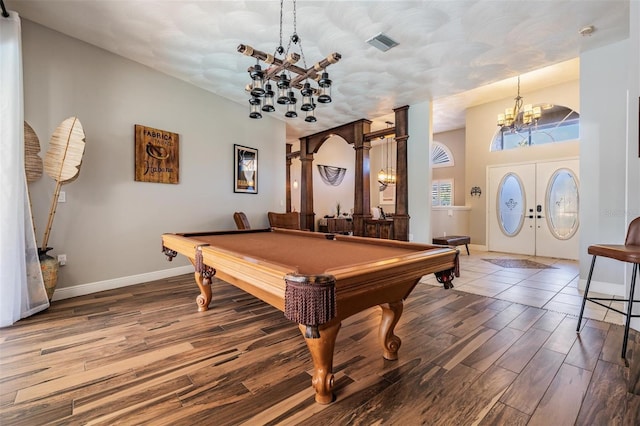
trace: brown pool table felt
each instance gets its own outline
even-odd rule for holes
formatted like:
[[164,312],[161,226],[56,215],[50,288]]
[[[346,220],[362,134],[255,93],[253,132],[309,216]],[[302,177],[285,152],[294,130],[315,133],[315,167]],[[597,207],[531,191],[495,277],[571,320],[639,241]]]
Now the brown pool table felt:
[[306,236],[286,234],[274,232],[227,234],[188,236],[189,237],[223,250],[229,251],[258,260],[265,260],[285,265],[296,267],[298,272],[304,274],[320,274],[331,269],[338,269],[363,263],[369,263],[415,253],[416,249],[375,245],[360,241],[331,240],[324,238],[314,238]]

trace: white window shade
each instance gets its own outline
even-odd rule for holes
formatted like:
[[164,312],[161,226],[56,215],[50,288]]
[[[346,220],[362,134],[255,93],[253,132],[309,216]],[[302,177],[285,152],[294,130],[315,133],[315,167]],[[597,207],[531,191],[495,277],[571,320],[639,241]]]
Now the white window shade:
[[449,206],[453,205],[454,193],[454,184],[453,179],[446,179],[444,180],[436,180],[432,181],[432,206]]
[[440,142],[435,141],[432,143],[431,154],[431,163],[433,168],[445,167],[449,167],[454,166],[454,159],[452,154],[448,147]]

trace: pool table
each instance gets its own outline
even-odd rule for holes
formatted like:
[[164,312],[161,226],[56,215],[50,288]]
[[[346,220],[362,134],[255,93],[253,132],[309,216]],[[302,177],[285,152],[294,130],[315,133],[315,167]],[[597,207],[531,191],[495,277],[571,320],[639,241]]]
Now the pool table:
[[343,319],[376,305],[380,306],[382,312],[379,334],[384,359],[396,360],[401,341],[393,332],[403,310],[403,303],[423,275],[434,273],[447,289],[458,270],[458,251],[452,248],[388,240],[272,228],[271,229],[162,234],[163,251],[169,260],[181,253],[189,259],[195,267],[195,280],[200,290],[197,302],[199,312],[207,310],[212,297],[211,280],[213,275],[249,293],[282,311],[288,319],[298,323],[312,357],[314,368],[312,383],[316,393],[315,398],[318,403],[327,404],[333,401],[333,382],[332,365],[335,341]]

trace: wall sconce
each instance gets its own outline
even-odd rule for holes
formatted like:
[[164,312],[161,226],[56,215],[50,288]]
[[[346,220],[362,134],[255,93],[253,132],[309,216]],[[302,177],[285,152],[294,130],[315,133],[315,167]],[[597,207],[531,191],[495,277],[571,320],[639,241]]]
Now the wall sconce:
[[294,180],[293,183],[293,189],[298,189],[299,185],[297,180]]
[[482,192],[481,193],[481,188],[477,186],[475,186],[471,188],[470,195],[473,196],[480,196]]

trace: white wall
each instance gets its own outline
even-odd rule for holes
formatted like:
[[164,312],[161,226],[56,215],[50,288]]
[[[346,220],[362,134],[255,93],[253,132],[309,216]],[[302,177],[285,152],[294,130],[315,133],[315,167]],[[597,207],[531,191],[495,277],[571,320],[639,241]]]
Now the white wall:
[[[640,2],[632,1],[630,5],[630,35],[628,47],[628,74],[627,79],[628,83],[627,110],[627,154],[626,170],[627,176],[627,201],[628,221],[632,220],[634,216],[640,215],[640,96]],[[631,323],[633,328],[640,331],[640,318],[633,318]],[[637,285],[634,300],[640,299],[640,286]],[[640,312],[640,308],[636,303],[634,313]],[[627,277],[631,272],[631,266],[627,265]]]
[[[587,248],[590,244],[601,243],[623,243],[627,228],[625,163],[627,155],[626,140],[627,52],[628,42],[624,41],[586,52],[581,55],[581,109],[582,153],[580,170],[582,185],[586,190],[582,191],[580,212],[581,230],[580,258],[581,270],[581,277],[586,276],[591,259],[587,252]],[[624,286],[624,272],[623,265],[617,262],[601,258],[595,271],[594,280],[610,282],[609,292],[613,294],[623,294]]]
[[[627,40],[585,52],[581,56],[581,99],[583,135],[582,141],[581,171],[583,186],[590,189],[581,194],[581,205],[580,218],[582,225],[580,257],[580,285],[584,286],[591,259],[587,252],[588,245],[600,243],[620,244],[624,242],[629,221],[640,215],[640,170],[638,127],[639,69],[638,62],[639,50],[638,32],[640,17],[640,9],[637,2],[631,2],[630,25],[631,37]],[[631,268],[619,262],[601,258],[597,262],[593,278],[592,288],[605,293],[622,295],[627,294]]]
[[[291,205],[292,211],[300,211],[301,202],[300,197],[301,191],[300,187],[301,183],[301,163],[298,157],[291,160],[290,174],[291,200]],[[296,152],[300,150],[300,145],[299,141],[290,142],[292,145],[291,151]],[[294,188],[294,184],[297,180],[298,188]]]
[[[232,215],[235,210],[245,211],[253,227],[267,227],[267,210],[284,210],[285,186],[285,123],[271,118],[249,120],[247,108],[136,63],[23,19],[25,118],[39,136],[44,157],[50,135],[58,124],[67,117],[77,115],[82,122],[86,136],[86,149],[80,174],[76,181],[64,186],[67,202],[58,206],[49,243],[55,254],[67,254],[67,265],[59,269],[58,289],[143,274],[189,264],[180,256],[170,264],[161,253],[161,233],[235,229]],[[177,133],[180,137],[180,183],[176,185],[134,182],[134,127],[136,123]],[[234,194],[233,189],[233,143],[259,149],[258,194]],[[55,182],[49,176],[44,177],[30,186],[38,243],[42,242]]]
[[432,207],[431,231],[433,237],[440,237],[456,235],[469,235],[469,222],[471,211],[470,207],[462,206],[449,206],[445,207],[437,206]]
[[407,145],[408,167],[408,193],[410,222],[409,227],[410,240],[416,242],[431,243],[431,175],[430,158],[432,135],[432,105],[430,101],[411,105],[408,112],[408,127],[409,137]]
[[[313,198],[315,217],[316,221],[327,215],[332,215],[336,214],[336,204],[340,203],[341,213],[350,213],[354,206],[355,186],[355,152],[352,145],[348,144],[345,140],[337,136],[333,136],[326,140],[314,156],[313,167]],[[342,182],[337,186],[333,186],[326,183],[322,180],[317,165],[325,165],[344,168],[346,169],[345,175]]]
[[[395,213],[395,203],[388,204],[381,202],[381,197],[380,184],[378,181],[378,173],[383,169],[390,167],[393,171],[397,173],[396,157],[397,143],[391,138],[387,149],[387,139],[382,140],[373,141],[372,146],[369,152],[370,158],[370,199],[371,207],[382,207],[385,213]],[[388,153],[390,154],[388,164],[387,159]]]

